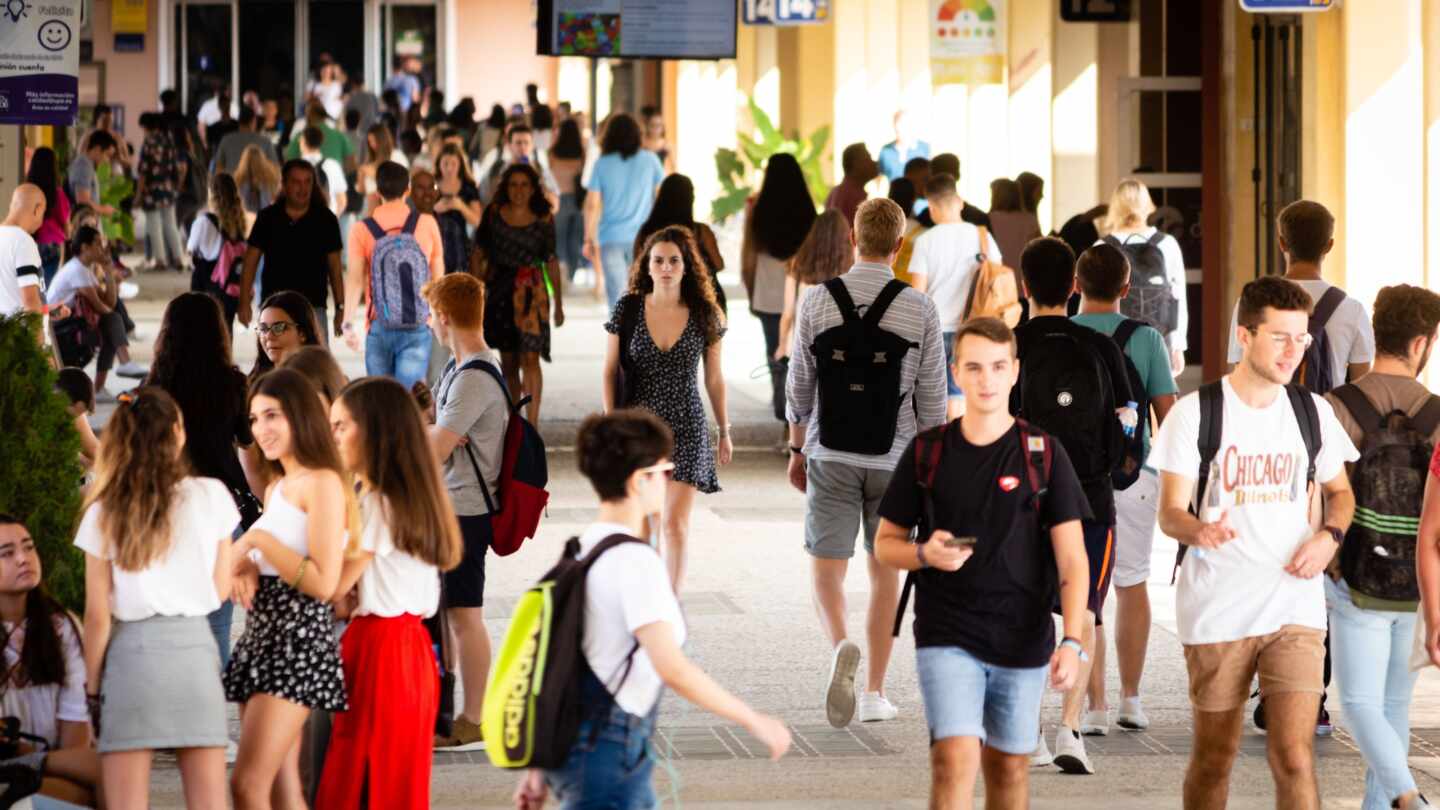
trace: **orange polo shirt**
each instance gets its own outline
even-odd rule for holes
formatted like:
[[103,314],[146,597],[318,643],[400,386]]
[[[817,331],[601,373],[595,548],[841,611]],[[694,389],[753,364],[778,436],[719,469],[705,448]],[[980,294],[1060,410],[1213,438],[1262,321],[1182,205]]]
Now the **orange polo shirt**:
[[[363,268],[366,277],[367,323],[373,323],[376,313],[370,296],[369,268],[376,241],[362,218],[351,224],[348,240],[348,262],[352,273],[358,267]],[[414,236],[429,263],[432,280],[441,278],[445,272],[442,240],[436,219],[430,214],[421,214],[416,225]],[[405,199],[383,203],[372,210],[371,216],[386,234],[399,232],[412,211]]]

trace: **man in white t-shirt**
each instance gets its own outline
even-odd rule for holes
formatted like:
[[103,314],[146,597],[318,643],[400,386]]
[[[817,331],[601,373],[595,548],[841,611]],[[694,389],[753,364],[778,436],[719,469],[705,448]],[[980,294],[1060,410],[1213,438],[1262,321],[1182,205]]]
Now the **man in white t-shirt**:
[[[1306,332],[1311,300],[1299,284],[1269,275],[1246,285],[1240,297],[1237,336],[1242,358],[1231,375],[1179,400],[1158,431],[1149,461],[1161,473],[1160,528],[1190,550],[1180,570],[1176,601],[1178,631],[1185,653],[1194,721],[1193,750],[1184,785],[1185,808],[1224,806],[1252,679],[1258,674],[1267,717],[1267,747],[1277,792],[1294,808],[1320,808],[1314,769],[1313,740],[1323,687],[1326,610],[1321,575],[1334,556],[1351,521],[1355,502],[1343,465],[1359,456],[1328,402],[1289,383],[1312,337]],[[1201,442],[1204,402],[1221,427],[1212,462],[1202,474]],[[1323,528],[1315,529],[1312,484],[1324,493]],[[1200,478],[1200,517],[1187,511]],[[1308,429],[1319,444],[1313,462],[1304,437]]]
[[8,215],[0,225],[0,316],[13,315],[23,310],[39,314],[44,312],[44,293],[39,252],[32,235],[38,229],[44,218],[46,202],[42,189],[32,184],[25,183],[18,186],[12,195]]
[[[1285,278],[1298,283],[1311,298],[1318,310],[1327,291],[1335,286],[1322,279],[1322,262],[1333,247],[1334,217],[1322,204],[1301,199],[1285,207],[1277,218],[1280,245],[1286,260]],[[1361,378],[1368,372],[1375,357],[1375,342],[1372,324],[1364,303],[1346,295],[1334,309],[1324,327],[1330,350],[1332,387]],[[1227,362],[1234,364],[1241,360],[1241,350],[1236,338],[1236,322],[1233,314]]]
[[[958,195],[955,176],[943,173],[929,176],[924,190],[935,225],[915,238],[908,268],[911,283],[914,288],[929,295],[935,303],[941,326],[947,371],[948,418],[957,418],[963,408],[963,396],[949,368],[953,363],[955,336],[962,321],[974,274],[981,262],[980,228],[962,220],[963,199]],[[984,251],[993,262],[1003,262],[1000,250],[993,237],[987,233]]]
[[347,183],[343,169],[335,160],[325,156],[321,150],[325,135],[319,127],[311,126],[304,129],[301,136],[301,158],[315,166],[319,175],[323,175],[324,181],[323,188],[327,194],[327,205],[337,217],[345,211],[347,202]]

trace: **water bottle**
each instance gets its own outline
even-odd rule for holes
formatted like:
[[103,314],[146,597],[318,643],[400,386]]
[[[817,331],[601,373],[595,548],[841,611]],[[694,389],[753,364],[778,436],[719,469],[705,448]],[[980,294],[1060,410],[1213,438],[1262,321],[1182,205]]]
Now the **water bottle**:
[[1138,403],[1134,401],[1127,401],[1125,407],[1119,415],[1126,437],[1133,437],[1138,424]]

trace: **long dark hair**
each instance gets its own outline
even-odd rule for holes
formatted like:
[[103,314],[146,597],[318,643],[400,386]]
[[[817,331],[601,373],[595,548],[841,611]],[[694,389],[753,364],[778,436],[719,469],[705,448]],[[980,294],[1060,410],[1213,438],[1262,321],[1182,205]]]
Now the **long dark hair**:
[[[302,338],[302,345],[323,345],[320,337],[323,326],[317,323],[314,308],[305,296],[295,291],[280,291],[266,298],[255,313],[256,321],[265,309],[276,308],[283,310],[292,321],[296,323]],[[273,369],[275,365],[266,354],[257,333],[257,357],[256,362],[249,376],[252,382],[261,375]]]
[[723,315],[718,305],[713,286],[693,233],[685,226],[670,226],[657,231],[646,240],[641,251],[637,253],[630,277],[629,294],[643,296],[653,293],[654,283],[650,273],[650,255],[655,245],[662,242],[673,244],[680,250],[684,267],[681,283],[680,297],[693,317],[697,318],[707,347],[718,341],[723,323]]
[[50,147],[39,147],[32,154],[25,181],[39,187],[45,195],[47,217],[54,219],[60,217],[57,207],[57,192],[59,188],[59,180],[56,154]]
[[508,192],[508,185],[511,177],[517,174],[524,174],[530,181],[532,185],[532,192],[529,203],[529,210],[538,217],[543,219],[551,213],[550,203],[545,197],[539,174],[530,164],[514,163],[505,168],[499,180],[492,202],[492,206],[497,207],[510,204]]
[[772,156],[767,163],[761,188],[751,212],[748,226],[754,247],[780,260],[788,260],[796,253],[808,234],[817,215],[815,204],[798,161],[789,153],[779,153]]
[[638,123],[634,117],[625,113],[617,113],[609,119],[601,144],[601,154],[619,153],[622,158],[628,159],[637,153],[642,145],[642,132]]
[[492,129],[501,130],[505,129],[507,118],[505,108],[499,104],[493,104],[489,115],[484,124]]
[[[61,604],[51,596],[41,583],[26,593],[24,637],[17,665],[10,670],[5,678],[6,685],[21,688],[30,686],[61,685],[65,682],[67,673],[63,645],[55,618],[60,617],[70,624],[71,632],[79,643],[81,634],[74,620]],[[0,525],[23,525],[16,517],[0,513]],[[8,645],[10,632],[0,627],[0,649]],[[37,574],[43,575],[43,568]]]
[[460,564],[463,546],[460,531],[428,442],[420,411],[409,391],[391,378],[367,377],[350,384],[340,393],[339,400],[360,428],[363,468],[355,470],[383,500],[385,517],[396,549],[446,571]]
[[556,157],[567,159],[583,158],[585,154],[580,128],[573,118],[567,118],[559,126],[556,137],[551,149],[552,154]]
[[[331,469],[344,481],[349,480],[333,438],[328,417],[316,389],[304,375],[292,369],[280,368],[267,372],[254,381],[250,388],[247,404],[247,411],[257,396],[267,396],[278,400],[290,430],[291,453],[300,465],[311,470]],[[267,459],[266,464],[273,476],[277,479],[285,474],[279,459]]]
[[695,219],[693,213],[695,194],[693,183],[687,176],[677,173],[667,176],[660,186],[649,217],[640,228],[639,237],[642,241],[663,228],[676,225],[684,226],[694,232]]
[[[179,406],[188,436],[199,439],[202,430],[213,430],[215,425],[232,426],[241,419],[246,387],[245,378],[234,365],[230,347],[230,336],[219,304],[211,295],[186,291],[167,304],[155,343],[154,358],[145,384],[159,387],[169,393]],[[191,453],[198,445],[187,441],[186,453],[194,467],[195,460]]]

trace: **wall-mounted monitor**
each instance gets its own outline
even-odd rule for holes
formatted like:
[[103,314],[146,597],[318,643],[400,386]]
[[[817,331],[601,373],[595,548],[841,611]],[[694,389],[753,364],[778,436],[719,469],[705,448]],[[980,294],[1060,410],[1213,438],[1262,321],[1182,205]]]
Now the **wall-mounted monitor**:
[[540,55],[604,57],[627,59],[659,58],[704,60],[734,58],[736,51],[737,4],[731,0],[538,0],[537,51]]

